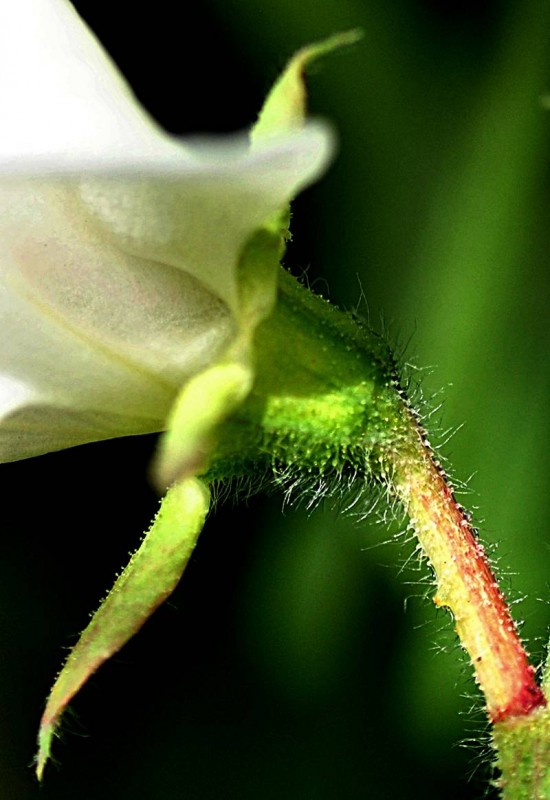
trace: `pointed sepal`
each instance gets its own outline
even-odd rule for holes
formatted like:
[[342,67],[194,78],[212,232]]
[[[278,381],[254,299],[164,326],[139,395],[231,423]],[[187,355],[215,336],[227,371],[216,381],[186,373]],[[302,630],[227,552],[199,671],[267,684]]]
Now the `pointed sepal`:
[[77,642],[56,680],[49,696],[39,729],[36,771],[39,781],[50,757],[51,747],[62,714],[70,701],[96,670],[131,638],[157,608],[174,590],[188,561],[204,522],[209,506],[209,492],[205,484],[195,479],[190,479],[175,486],[169,490],[149,531]]
[[317,59],[341,47],[353,44],[362,37],[362,31],[356,29],[340,33],[302,48],[291,58],[283,72],[272,88],[261,110],[256,123],[251,132],[251,140],[253,145],[269,136],[279,135],[301,127],[305,121],[307,106],[307,97],[304,74],[308,66]]

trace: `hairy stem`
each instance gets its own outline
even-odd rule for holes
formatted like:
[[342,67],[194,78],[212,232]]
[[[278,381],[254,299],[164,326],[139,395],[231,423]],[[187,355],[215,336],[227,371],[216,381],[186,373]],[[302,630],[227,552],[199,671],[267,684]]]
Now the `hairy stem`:
[[477,539],[476,530],[472,527],[469,516],[455,499],[452,489],[417,425],[418,435],[404,458],[398,459],[394,478],[396,490],[405,507],[420,544],[435,572],[438,588],[433,602],[450,609],[455,621],[456,631],[471,660],[477,681],[485,697],[488,716],[493,723],[528,714],[534,709],[546,705],[545,696],[535,680],[534,668],[530,665],[505,599],[496,581],[483,546]]

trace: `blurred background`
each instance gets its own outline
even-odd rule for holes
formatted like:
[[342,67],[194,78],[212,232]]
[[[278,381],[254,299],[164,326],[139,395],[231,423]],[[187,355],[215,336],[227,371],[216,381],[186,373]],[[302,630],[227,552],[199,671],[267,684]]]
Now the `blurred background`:
[[[97,444],[1,468],[3,492],[3,556],[0,568],[0,796],[14,800],[247,799],[485,798],[487,733],[474,684],[447,617],[429,602],[429,579],[410,556],[413,549],[386,527],[340,518],[327,507],[312,514],[282,508],[282,498],[260,496],[237,508],[227,504],[210,519],[179,589],[133,641],[92,679],[67,716],[43,790],[37,789],[29,766],[43,700],[65,654],[155,513],[157,501],[145,478],[155,437]],[[550,619],[550,474],[548,400],[550,365],[549,199],[550,7],[545,0],[437,3],[426,0],[270,0],[206,0],[187,4],[163,0],[142,7],[117,0],[105,4],[84,0],[75,4],[115,58],[147,109],[174,133],[226,132],[249,127],[271,84],[295,48],[336,31],[362,26],[364,41],[315,65],[310,80],[311,112],[334,121],[341,151],[328,176],[295,203],[294,242],[286,263],[343,308],[359,309],[376,329],[385,331],[422,393],[436,442],[457,431],[442,450],[457,481],[468,482],[461,502],[473,508],[536,665],[543,658]]]

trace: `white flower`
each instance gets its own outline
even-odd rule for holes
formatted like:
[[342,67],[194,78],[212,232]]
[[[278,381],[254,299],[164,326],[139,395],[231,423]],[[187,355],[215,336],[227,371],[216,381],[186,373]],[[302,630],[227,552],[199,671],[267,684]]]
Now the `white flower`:
[[0,0],[0,374],[0,461],[9,461],[104,438],[163,430],[168,413],[183,386],[223,362],[235,380],[228,394],[245,394],[252,370],[249,354],[235,346],[274,302],[276,280],[267,280],[257,298],[257,314],[244,302],[240,258],[249,238],[324,170],[332,150],[331,133],[320,123],[289,127],[280,135],[258,136],[252,147],[240,136],[187,144],[163,133],[140,107],[104,51],[66,0]]

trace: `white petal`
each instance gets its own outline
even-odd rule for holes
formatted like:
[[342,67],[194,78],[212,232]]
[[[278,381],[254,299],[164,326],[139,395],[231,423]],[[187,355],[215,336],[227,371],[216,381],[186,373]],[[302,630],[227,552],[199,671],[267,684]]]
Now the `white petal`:
[[128,87],[93,35],[79,18],[71,4],[62,0],[3,0],[0,6],[0,160],[4,163],[24,161],[26,156],[35,161],[62,158],[66,164],[83,159],[92,163],[111,154],[115,159],[122,154],[129,159],[150,149],[151,134],[157,134],[157,127],[137,105]]
[[[88,409],[63,408],[56,400],[49,403],[44,399],[32,401],[32,393],[29,391],[26,403],[1,419],[0,432],[0,462],[4,463],[23,459],[72,447],[76,445],[129,435],[150,433],[159,431],[159,421],[156,417],[148,421],[141,417],[133,418],[124,413],[119,415],[114,411],[106,414]],[[5,399],[0,388],[0,404]]]
[[28,455],[23,435],[38,442],[47,441],[36,434],[37,407],[57,409],[55,425],[50,411],[42,424],[52,441],[59,432],[60,447],[69,446],[61,431],[65,426],[73,436],[78,427],[73,419],[66,419],[67,410],[78,416],[79,434],[70,444],[111,436],[162,429],[164,419],[179,388],[186,380],[212,362],[236,329],[226,307],[191,276],[169,266],[129,256],[107,243],[81,211],[75,189],[65,185],[16,182],[0,186],[0,318],[2,322],[0,415],[5,417],[28,405],[30,417],[17,415],[20,453],[12,442],[0,441],[0,461]]
[[[155,175],[200,173],[209,168],[219,173],[226,159],[235,162],[235,153],[239,148],[225,141],[220,148],[207,146],[208,158],[198,157],[174,137],[168,136],[141,107],[110,58],[67,0],[3,0],[0,9],[0,174],[27,175],[98,173]],[[311,182],[327,162],[331,151],[331,134],[326,128],[323,134],[316,132],[322,152],[317,154],[317,166],[304,167],[306,174],[313,169],[311,177],[304,177],[304,183]],[[312,142],[302,150],[311,150]]]
[[332,136],[324,125],[311,124],[304,129],[287,136],[270,139],[267,145],[248,150],[242,140],[228,137],[217,142],[202,143],[200,149],[193,151],[193,161],[186,160],[174,168],[171,177],[126,180],[97,178],[82,182],[81,197],[88,211],[96,217],[105,234],[124,251],[145,258],[155,259],[179,268],[194,276],[227,304],[238,317],[237,263],[243,245],[257,228],[285,205],[324,170],[332,152]]
[[244,136],[197,141],[186,147],[160,130],[139,107],[132,94],[99,43],[65,0],[20,0],[0,6],[0,178],[44,177],[62,178],[88,176],[82,185],[82,198],[103,228],[126,253],[176,266],[194,276],[238,313],[236,270],[239,251],[251,232],[323,172],[333,152],[333,137],[329,127],[318,122],[284,137],[274,137],[250,151]]

